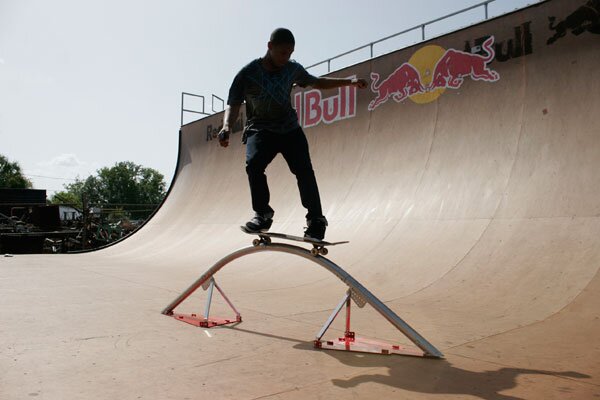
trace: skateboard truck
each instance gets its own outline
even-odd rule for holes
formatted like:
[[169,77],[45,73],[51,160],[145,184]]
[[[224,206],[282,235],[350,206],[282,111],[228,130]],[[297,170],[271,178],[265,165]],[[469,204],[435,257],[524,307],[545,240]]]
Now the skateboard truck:
[[310,251],[313,256],[324,255],[324,256],[328,254],[328,249],[324,246],[326,245],[321,245],[313,244],[313,248]]
[[[310,251],[311,255],[315,256],[322,255],[324,256],[328,254],[328,250],[325,245],[320,245],[312,242],[313,247]],[[273,242],[269,236],[259,234],[259,238],[252,241],[252,245],[256,247],[262,245],[269,245]]]
[[[317,335],[313,343],[315,348],[330,350],[336,350],[371,353],[387,355],[394,354],[416,356],[424,356],[424,352],[415,348],[399,345],[393,345],[388,343],[357,337],[355,333],[350,330],[351,304],[353,299],[361,309],[366,303],[364,299],[358,293],[349,288],[342,300],[334,310]],[[324,335],[340,312],[345,305],[346,311],[346,316],[344,336],[336,339],[338,340],[322,340]]]
[[[241,322],[242,319],[240,314],[216,282],[213,276],[212,278],[203,285],[202,284],[203,289],[208,291],[207,302],[205,308],[204,317],[194,313],[190,314],[172,313],[173,317],[178,320],[196,326],[206,328],[212,328],[212,327]],[[232,319],[229,319],[209,316],[214,288],[216,288],[223,298],[234,312],[236,316]]]
[[252,241],[253,246],[257,247],[258,246],[262,244],[264,245],[268,245],[272,243],[271,239],[269,236],[258,234],[259,236],[259,238]]

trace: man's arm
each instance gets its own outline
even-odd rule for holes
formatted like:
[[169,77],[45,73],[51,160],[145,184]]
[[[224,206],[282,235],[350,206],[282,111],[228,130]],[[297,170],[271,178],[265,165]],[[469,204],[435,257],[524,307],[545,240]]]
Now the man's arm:
[[218,136],[219,144],[223,147],[227,147],[229,143],[230,127],[234,124],[238,117],[241,105],[229,105],[225,111],[224,116],[223,123],[223,127]]
[[317,89],[332,89],[345,86],[355,86],[359,88],[366,88],[367,84],[366,80],[362,79],[354,78],[351,79],[347,78],[333,78],[319,77],[313,84],[309,85]]
[[228,106],[224,114],[223,127],[224,131],[225,129],[230,130],[230,127],[234,124],[238,117],[241,106],[242,105],[232,105]]

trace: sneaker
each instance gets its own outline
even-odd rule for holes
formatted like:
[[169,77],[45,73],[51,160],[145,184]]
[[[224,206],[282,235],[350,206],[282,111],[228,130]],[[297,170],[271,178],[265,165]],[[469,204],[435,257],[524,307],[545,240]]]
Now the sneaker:
[[325,235],[326,227],[329,225],[325,217],[317,218],[311,220],[307,220],[307,227],[304,233],[304,237],[317,240],[323,240]]
[[249,221],[244,225],[248,230],[254,232],[264,232],[269,230],[273,222],[272,218],[266,218],[262,216],[257,214]]

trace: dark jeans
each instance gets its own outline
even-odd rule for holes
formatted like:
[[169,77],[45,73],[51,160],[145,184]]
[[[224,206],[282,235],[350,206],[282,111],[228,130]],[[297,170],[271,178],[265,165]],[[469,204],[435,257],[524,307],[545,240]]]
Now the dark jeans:
[[265,170],[279,152],[283,155],[292,173],[296,176],[302,204],[308,211],[306,218],[311,219],[323,217],[318,187],[310,158],[308,144],[303,129],[299,128],[291,132],[284,134],[279,134],[266,131],[250,132],[247,138],[246,157],[246,171],[248,175],[253,208],[256,213],[271,219],[275,211],[269,206],[270,196]]

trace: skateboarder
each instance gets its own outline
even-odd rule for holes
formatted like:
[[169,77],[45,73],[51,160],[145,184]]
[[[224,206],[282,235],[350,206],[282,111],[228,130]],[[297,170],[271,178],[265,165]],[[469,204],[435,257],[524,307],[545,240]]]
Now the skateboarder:
[[289,59],[295,48],[295,38],[289,29],[278,28],[271,34],[266,55],[251,62],[239,71],[230,88],[222,129],[218,135],[220,146],[227,147],[229,143],[230,128],[237,119],[242,102],[246,102],[247,121],[242,141],[246,144],[246,167],[251,193],[252,205],[255,215],[245,226],[249,231],[266,231],[271,227],[274,214],[274,210],[269,206],[270,196],[265,172],[266,168],[278,153],[282,154],[292,173],[296,176],[302,204],[309,211],[306,215],[307,227],[304,233],[305,237],[322,240],[328,223],[322,212],[321,203],[317,184],[310,158],[307,140],[299,124],[297,115],[291,104],[291,91],[294,83],[304,88],[308,86],[319,89],[331,89],[351,85],[364,89],[368,83],[363,79],[352,79],[320,78],[311,75],[298,63]]

